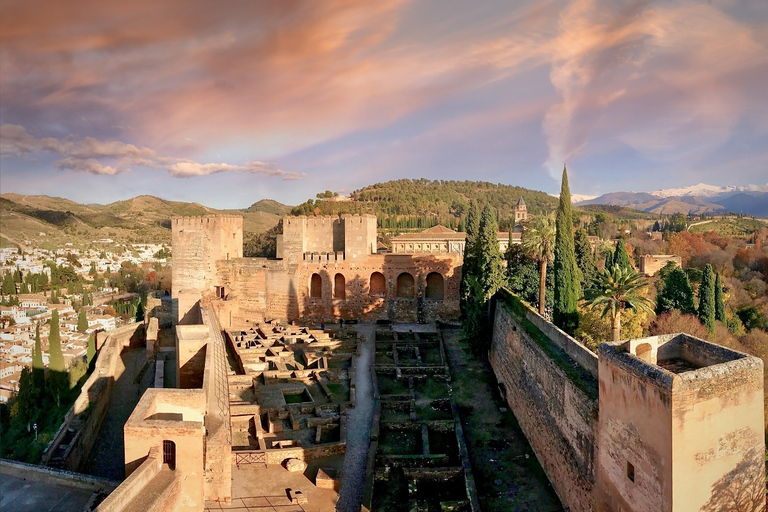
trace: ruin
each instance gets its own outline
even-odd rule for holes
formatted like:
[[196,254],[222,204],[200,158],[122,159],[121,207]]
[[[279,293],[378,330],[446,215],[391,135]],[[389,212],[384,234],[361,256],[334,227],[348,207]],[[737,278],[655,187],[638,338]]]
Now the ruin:
[[[393,320],[432,320],[456,317],[460,256],[455,254],[375,254],[375,220],[361,215],[336,218],[290,218],[279,245],[280,259],[242,258],[242,220],[232,216],[173,220],[175,245],[174,281],[176,389],[150,389],[143,395],[124,428],[126,480],[105,499],[98,510],[200,510],[257,500],[252,493],[257,483],[279,491],[257,497],[266,506],[316,506],[329,511],[346,479],[337,466],[322,462],[311,485],[291,485],[291,475],[326,457],[345,456],[348,412],[356,405],[356,385],[362,386],[355,360],[361,346],[354,329],[338,329],[338,335],[291,323],[294,319],[357,319],[377,321],[372,379],[376,399],[363,502],[367,508],[386,511],[389,502],[415,509],[477,510],[474,485],[439,330],[399,331]],[[501,394],[512,410],[562,503],[572,511],[721,511],[727,499],[736,499],[737,510],[764,511],[765,488],[762,360],[682,334],[602,344],[597,355],[547,321],[511,293],[501,289],[492,302],[493,330],[489,357]]]

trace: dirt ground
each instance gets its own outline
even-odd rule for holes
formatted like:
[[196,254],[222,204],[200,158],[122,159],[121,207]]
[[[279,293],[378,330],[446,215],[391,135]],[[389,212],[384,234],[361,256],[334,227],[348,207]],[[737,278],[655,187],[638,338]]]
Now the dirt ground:
[[562,511],[563,507],[553,489],[511,411],[499,396],[495,378],[488,362],[474,356],[466,342],[461,340],[462,332],[458,329],[443,331],[446,353],[450,366],[454,396],[458,406],[465,435],[482,511],[526,511],[549,512]]

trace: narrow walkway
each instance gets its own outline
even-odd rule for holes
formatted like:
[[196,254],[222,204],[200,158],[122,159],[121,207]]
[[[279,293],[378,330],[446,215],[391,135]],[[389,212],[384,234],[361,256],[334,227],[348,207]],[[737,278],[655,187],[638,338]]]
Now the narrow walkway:
[[357,324],[357,332],[364,337],[361,349],[361,354],[357,359],[356,382],[356,407],[349,410],[347,424],[347,444],[346,453],[342,470],[342,478],[340,491],[336,509],[340,512],[359,512],[361,507],[370,440],[370,432],[374,406],[373,390],[370,370],[374,349],[374,324]]
[[125,477],[123,427],[142,395],[154,378],[153,368],[148,369],[143,375],[140,382],[135,382],[143,368],[146,360],[146,351],[144,347],[124,349],[117,364],[116,373],[123,372],[113,386],[109,407],[90,455],[83,467],[85,473],[114,480],[122,481]]

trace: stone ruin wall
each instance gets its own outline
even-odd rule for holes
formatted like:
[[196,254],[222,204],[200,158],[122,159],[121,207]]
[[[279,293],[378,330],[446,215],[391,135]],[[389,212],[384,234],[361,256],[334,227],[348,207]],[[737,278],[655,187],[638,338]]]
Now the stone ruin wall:
[[[217,262],[217,284],[225,287],[228,299],[211,301],[221,322],[227,327],[254,318],[296,320],[300,318],[331,321],[335,318],[354,319],[369,321],[384,319],[413,322],[417,321],[420,302],[425,320],[444,319],[456,319],[459,315],[460,256],[453,254],[411,256],[407,255],[376,254],[356,261],[337,259],[303,261],[295,266],[283,260],[270,260],[262,258],[246,258]],[[424,299],[427,275],[436,271],[443,276],[444,300]],[[398,276],[405,271],[413,276],[418,298],[397,298],[396,284]],[[375,272],[383,273],[387,286],[386,295],[382,297],[369,295],[370,277]],[[322,280],[322,297],[310,297],[310,284],[313,274],[318,274]],[[336,274],[344,276],[346,298],[333,298]]]
[[[210,293],[214,284],[212,280],[216,273],[216,261],[241,258],[243,253],[242,217],[235,216],[210,215],[202,217],[174,217],[171,222],[172,226],[172,246],[174,254],[172,266],[174,317],[178,319],[179,299],[185,292]],[[189,305],[182,304],[182,313]]]
[[598,413],[598,394],[588,393],[571,379],[562,366],[557,364],[547,351],[523,327],[499,299],[496,308],[489,359],[503,395],[513,411],[524,433],[560,499],[574,511],[591,511],[594,484],[595,449]]

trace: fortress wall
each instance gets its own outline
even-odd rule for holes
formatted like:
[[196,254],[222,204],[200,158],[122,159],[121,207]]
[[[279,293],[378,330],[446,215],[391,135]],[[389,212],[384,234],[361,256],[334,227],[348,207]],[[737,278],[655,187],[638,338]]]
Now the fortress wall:
[[[129,345],[132,339],[142,332],[142,323],[132,323],[112,331],[98,333],[102,338],[101,347],[94,363],[94,370],[82,387],[79,395],[65,417],[54,438],[46,449],[42,457],[42,464],[60,465],[69,470],[76,471],[88,456],[97,438],[102,422],[108,411],[112,388],[116,380],[120,378],[121,373],[117,373],[117,362],[124,347]],[[52,461],[53,457],[66,435],[69,428],[74,428],[78,432],[66,449],[63,461]]]
[[[263,258],[246,258],[218,262],[216,285],[225,287],[227,299],[210,301],[224,327],[249,319],[281,319],[294,320],[300,318],[330,321],[335,318],[355,318],[365,322],[386,318],[404,321],[416,321],[419,307],[419,298],[396,298],[398,276],[405,272],[413,275],[416,295],[424,298],[427,275],[435,271],[443,276],[444,300],[421,299],[421,307],[426,320],[459,318],[460,256],[455,254],[413,255],[374,254],[358,261],[342,260],[303,260],[297,265],[292,265],[283,260],[270,260]],[[383,273],[386,283],[386,293],[384,297],[370,295],[370,279],[374,272]],[[310,297],[310,283],[313,274],[318,274],[322,281],[321,297]],[[337,273],[344,277],[346,298],[334,298]]]
[[597,430],[598,406],[596,383],[589,369],[580,367],[556,344],[524,317],[530,308],[503,290],[497,295],[491,347],[489,357],[501,390],[562,502],[573,511],[592,511],[592,494],[594,486],[595,447]]

